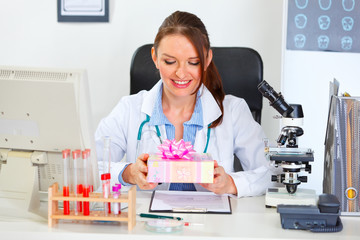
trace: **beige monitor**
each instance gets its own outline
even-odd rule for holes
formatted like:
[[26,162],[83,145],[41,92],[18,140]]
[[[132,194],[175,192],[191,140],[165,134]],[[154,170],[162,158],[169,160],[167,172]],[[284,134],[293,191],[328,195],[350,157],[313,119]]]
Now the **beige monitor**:
[[28,211],[38,208],[39,198],[38,192],[46,192],[49,186],[55,182],[62,186],[63,176],[63,164],[61,150],[66,149],[91,149],[92,170],[94,189],[98,187],[99,181],[94,139],[91,116],[86,70],[36,68],[14,67],[0,66],[0,199],[8,199],[11,204],[19,201]]

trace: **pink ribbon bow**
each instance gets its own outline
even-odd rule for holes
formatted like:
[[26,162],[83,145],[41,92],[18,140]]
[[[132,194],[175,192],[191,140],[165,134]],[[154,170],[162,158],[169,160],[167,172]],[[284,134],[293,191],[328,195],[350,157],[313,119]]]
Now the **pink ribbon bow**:
[[170,140],[166,139],[163,144],[162,144],[157,148],[161,151],[160,155],[162,155],[162,158],[165,159],[177,160],[180,159],[192,160],[191,153],[194,153],[193,147],[190,142],[185,142],[182,138],[181,140],[177,142],[174,140]]

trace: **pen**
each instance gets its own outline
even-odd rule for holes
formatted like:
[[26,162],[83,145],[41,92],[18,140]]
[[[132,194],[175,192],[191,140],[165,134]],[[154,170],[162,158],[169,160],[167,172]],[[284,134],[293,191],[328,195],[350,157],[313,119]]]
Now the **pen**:
[[165,216],[161,215],[149,214],[141,213],[136,215],[139,215],[137,216],[148,218],[152,218],[167,219],[181,220],[183,220],[183,219],[179,217]]

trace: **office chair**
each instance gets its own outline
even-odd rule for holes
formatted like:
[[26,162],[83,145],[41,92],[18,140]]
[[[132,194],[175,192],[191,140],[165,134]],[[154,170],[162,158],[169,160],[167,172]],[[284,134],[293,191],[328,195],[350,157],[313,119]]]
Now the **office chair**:
[[[257,86],[263,79],[263,64],[260,55],[254,50],[249,48],[235,47],[213,47],[213,60],[222,78],[224,90],[226,94],[231,94],[235,96],[243,98],[247,102],[255,120],[260,124],[261,122],[262,98],[262,94],[258,91]],[[130,76],[130,94],[134,94],[142,90],[150,90],[160,78],[159,73],[154,64],[151,57],[151,52],[152,44],[147,44],[138,48],[135,52],[131,61]],[[239,161],[235,160],[234,163],[234,169],[237,171],[242,169]]]

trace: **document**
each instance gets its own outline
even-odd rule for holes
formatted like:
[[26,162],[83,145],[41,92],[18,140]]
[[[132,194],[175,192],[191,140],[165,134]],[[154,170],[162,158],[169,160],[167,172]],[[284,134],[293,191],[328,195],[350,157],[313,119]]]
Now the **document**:
[[153,192],[152,198],[150,203],[149,212],[172,212],[195,213],[211,213],[232,214],[230,200],[228,195],[217,195],[211,192],[184,191],[163,191],[157,190]]

